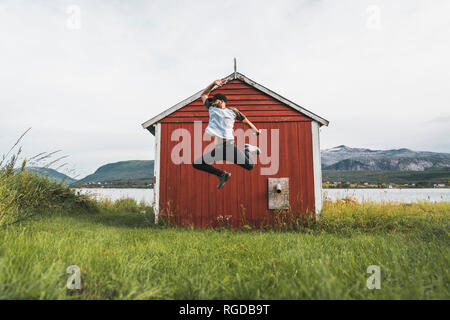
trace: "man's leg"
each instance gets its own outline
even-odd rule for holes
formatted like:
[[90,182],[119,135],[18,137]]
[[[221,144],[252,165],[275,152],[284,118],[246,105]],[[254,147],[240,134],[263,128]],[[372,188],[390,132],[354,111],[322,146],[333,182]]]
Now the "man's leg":
[[253,159],[249,153],[249,149],[245,148],[243,153],[231,140],[231,142],[227,142],[223,145],[226,150],[223,155],[223,159],[232,163],[234,163],[242,167],[247,170],[251,170],[255,167],[255,163]]
[[216,149],[214,149],[207,153],[206,153],[194,161],[193,166],[195,169],[207,172],[215,175],[219,177],[223,175],[224,173],[225,172],[216,168],[211,165],[215,160],[215,157]]
[[219,179],[219,183],[217,187],[220,190],[226,182],[231,176],[231,174],[223,171],[216,168],[210,164],[217,160],[222,158],[223,149],[221,145],[215,147],[212,151],[203,155],[199,158],[194,161],[193,166],[196,169],[200,170],[216,175]]

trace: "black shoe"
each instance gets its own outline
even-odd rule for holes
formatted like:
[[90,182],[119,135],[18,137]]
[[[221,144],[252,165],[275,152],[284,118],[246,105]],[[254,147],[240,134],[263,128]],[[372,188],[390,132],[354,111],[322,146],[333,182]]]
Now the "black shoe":
[[226,172],[221,176],[219,178],[219,185],[216,187],[219,189],[221,189],[226,182],[231,176],[231,173]]

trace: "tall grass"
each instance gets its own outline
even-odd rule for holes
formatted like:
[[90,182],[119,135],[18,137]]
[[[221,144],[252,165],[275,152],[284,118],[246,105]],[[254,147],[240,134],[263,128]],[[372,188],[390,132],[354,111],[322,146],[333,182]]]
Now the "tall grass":
[[[20,141],[29,130],[29,128],[17,141],[9,151],[3,155],[0,164],[0,227],[16,223],[34,215],[46,213],[56,210],[81,210],[93,212],[97,210],[96,202],[87,196],[78,193],[74,190],[63,184],[50,179],[46,176],[41,176],[26,169],[27,159],[23,159],[19,168],[17,165],[22,150],[20,146],[16,152],[11,153],[18,145]],[[39,160],[41,161],[49,159],[54,152],[46,155],[40,154],[32,158],[33,161]],[[44,166],[48,167],[64,157],[59,158],[51,161]]]
[[[142,221],[142,225],[147,227],[150,226],[154,226],[155,218],[153,207],[144,201],[137,202],[136,200],[129,198],[123,198],[112,201],[114,200],[108,199],[101,199],[96,201],[96,206],[99,211],[105,215],[103,216],[99,216],[98,219],[102,220],[108,217],[116,220],[116,223],[120,218],[122,213],[126,213],[135,217],[137,213],[139,216],[138,220]],[[118,214],[113,216],[110,214]]]
[[370,233],[393,234],[404,233],[424,237],[431,239],[437,237],[448,240],[450,229],[450,202],[439,202],[435,203],[426,201],[420,201],[413,203],[387,202],[378,203],[374,202],[367,202],[359,203],[355,201],[325,201],[322,213],[317,223],[312,225],[315,231],[348,235],[353,235],[356,233]]

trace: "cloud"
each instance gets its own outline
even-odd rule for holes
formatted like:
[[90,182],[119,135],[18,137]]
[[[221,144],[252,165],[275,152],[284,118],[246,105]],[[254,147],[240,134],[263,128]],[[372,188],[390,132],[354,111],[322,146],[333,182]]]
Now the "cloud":
[[425,122],[426,123],[446,123],[450,122],[450,116],[439,116],[441,117],[436,117],[430,120]]

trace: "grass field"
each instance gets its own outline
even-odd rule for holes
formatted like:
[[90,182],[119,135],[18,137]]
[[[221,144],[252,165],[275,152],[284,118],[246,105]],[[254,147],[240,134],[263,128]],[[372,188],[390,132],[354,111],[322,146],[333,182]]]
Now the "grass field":
[[[450,299],[450,244],[449,239],[450,203],[380,204],[363,204],[326,202],[320,222],[309,226],[278,231],[202,230],[152,225],[150,213],[131,212],[125,203],[104,205],[94,213],[87,211],[70,213],[60,208],[0,229],[0,299],[439,299]],[[69,276],[65,271],[69,265],[78,265],[81,271],[81,290],[68,290],[65,285]],[[381,269],[381,290],[369,290],[366,286],[369,265],[378,265]]]
[[[96,201],[46,177],[42,177],[27,170],[27,160],[23,160],[21,166],[16,165],[22,148],[12,153],[29,128],[5,155],[0,157],[0,299],[450,299],[450,203],[431,203],[423,202],[411,204],[371,203],[358,204],[351,201],[325,202],[321,217],[318,222],[301,220],[294,216],[281,216],[273,226],[259,230],[231,230],[226,228],[205,230],[153,225],[153,208],[130,199]],[[381,289],[369,290],[366,285],[368,276],[367,268],[373,265],[379,266],[381,271]],[[69,276],[67,268],[74,265],[78,266],[81,273],[81,290],[71,290],[66,287]],[[46,167],[58,160],[48,160],[53,153],[44,152],[29,159],[34,162],[49,161]]]

